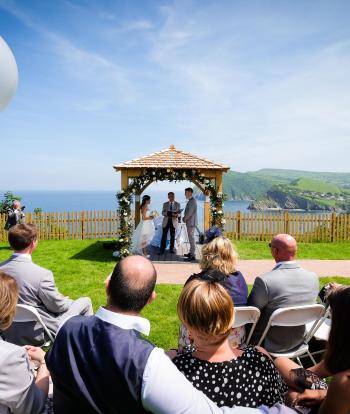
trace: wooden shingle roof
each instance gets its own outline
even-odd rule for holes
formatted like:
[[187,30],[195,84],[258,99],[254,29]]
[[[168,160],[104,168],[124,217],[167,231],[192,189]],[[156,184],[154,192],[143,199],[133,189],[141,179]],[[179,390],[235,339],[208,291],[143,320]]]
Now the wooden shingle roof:
[[168,149],[164,150],[145,156],[138,158],[113,166],[116,171],[127,169],[150,168],[159,169],[167,168],[176,169],[186,169],[190,168],[197,169],[221,170],[228,171],[230,167],[186,152],[176,149],[174,145],[170,145]]

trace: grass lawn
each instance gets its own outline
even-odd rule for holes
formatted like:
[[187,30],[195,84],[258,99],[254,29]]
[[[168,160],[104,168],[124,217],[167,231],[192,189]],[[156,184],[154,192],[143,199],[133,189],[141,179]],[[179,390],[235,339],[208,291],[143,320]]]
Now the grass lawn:
[[[101,305],[105,303],[105,294],[104,281],[106,277],[114,268],[116,261],[111,255],[111,251],[103,249],[101,241],[40,241],[39,246],[32,257],[36,263],[53,271],[56,282],[61,292],[73,298],[81,296],[91,296],[95,310]],[[145,309],[144,314],[151,322],[151,334],[149,339],[157,345],[166,349],[176,346],[178,323],[176,312],[176,302],[183,286],[165,284],[156,286],[157,300]],[[341,259],[350,257],[350,243],[340,243],[328,244],[317,243],[313,244],[299,244],[299,258]],[[241,258],[248,259],[270,258],[267,243],[259,242],[241,242],[236,243]],[[7,243],[0,243],[0,261],[4,260],[11,255],[11,251]],[[350,278],[321,278],[322,285],[330,281],[346,284],[350,284]],[[344,252],[348,252],[346,256]]]

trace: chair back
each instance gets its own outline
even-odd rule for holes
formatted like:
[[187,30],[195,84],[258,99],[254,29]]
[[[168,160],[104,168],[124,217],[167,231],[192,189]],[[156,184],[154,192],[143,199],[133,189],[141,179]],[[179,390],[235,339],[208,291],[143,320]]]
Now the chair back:
[[247,324],[252,324],[252,327],[248,336],[246,343],[249,344],[249,342],[253,333],[260,316],[260,311],[258,308],[251,306],[243,306],[241,307],[235,307],[235,319],[234,323],[233,328],[235,328],[243,326]]
[[16,312],[14,320],[14,322],[18,323],[33,322],[38,322],[42,327],[46,335],[47,335],[51,342],[55,341],[51,333],[45,324],[36,308],[32,306],[21,304],[17,304],[16,308]]
[[324,306],[317,304],[312,305],[307,305],[297,306],[282,308],[275,310],[271,315],[268,323],[263,334],[260,339],[258,345],[262,343],[265,338],[267,333],[272,326],[279,326],[290,327],[306,325],[307,323],[314,322],[311,330],[313,330],[315,326],[323,315],[325,310]]

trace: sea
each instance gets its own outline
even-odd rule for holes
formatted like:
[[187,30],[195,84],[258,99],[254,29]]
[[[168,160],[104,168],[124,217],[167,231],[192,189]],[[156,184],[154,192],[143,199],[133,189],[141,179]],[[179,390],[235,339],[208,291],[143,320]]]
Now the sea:
[[[110,210],[117,209],[117,205],[116,192],[110,191],[37,191],[19,190],[12,193],[22,197],[21,203],[25,206],[25,211],[33,212],[35,208],[40,208],[45,212],[58,212],[98,210]],[[150,210],[161,211],[163,203],[167,200],[167,191],[148,191],[147,193],[151,198]],[[246,211],[250,202],[248,201],[224,201],[224,212]],[[184,208],[186,201],[184,195],[180,193],[176,195],[176,200],[181,203],[181,208]],[[198,200],[198,208],[203,209],[204,204],[203,200]]]

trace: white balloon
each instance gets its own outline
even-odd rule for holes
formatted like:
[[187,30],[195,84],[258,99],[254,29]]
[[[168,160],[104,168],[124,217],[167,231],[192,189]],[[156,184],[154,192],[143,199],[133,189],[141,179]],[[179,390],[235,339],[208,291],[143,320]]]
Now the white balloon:
[[8,104],[15,93],[17,88],[18,82],[18,70],[16,62],[13,54],[9,47],[2,37],[0,35],[0,111],[4,110]]

